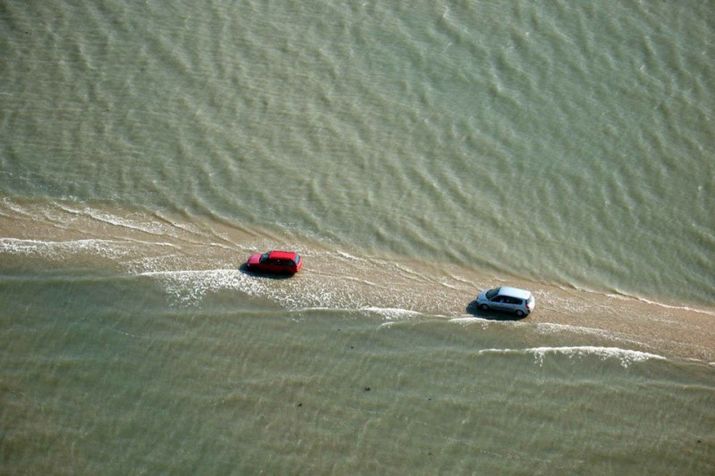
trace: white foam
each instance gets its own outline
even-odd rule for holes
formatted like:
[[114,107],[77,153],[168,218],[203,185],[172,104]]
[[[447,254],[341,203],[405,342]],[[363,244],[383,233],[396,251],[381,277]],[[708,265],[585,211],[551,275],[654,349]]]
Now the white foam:
[[136,275],[157,279],[172,298],[176,304],[187,306],[198,306],[207,295],[224,291],[237,291],[250,296],[258,296],[272,300],[287,310],[301,310],[311,303],[330,302],[329,297],[319,296],[300,290],[296,281],[287,282],[288,280],[283,281],[279,284],[271,280],[257,278],[234,268],[195,270],[155,270],[140,272]]
[[361,284],[368,285],[366,286],[378,287],[378,284],[374,282],[364,279],[348,276],[341,278],[348,281],[352,281]]
[[2,203],[3,206],[19,215],[28,216],[32,214],[18,204],[14,202],[7,198],[3,198]]
[[190,233],[203,236],[208,235],[203,231],[196,225],[190,222],[184,223],[179,222],[164,216],[160,213],[155,213],[155,217],[156,216],[165,222],[169,223],[171,227],[177,228]]
[[161,280],[167,292],[179,303],[186,305],[196,305],[210,292],[216,292],[222,290],[238,290],[250,295],[261,295],[267,293],[267,287],[259,280],[254,279],[235,269],[214,269],[212,270],[189,270],[167,271],[147,271],[136,274],[140,276],[151,277]]
[[389,321],[382,323],[379,327],[380,329],[384,328],[388,328],[388,329],[392,327],[396,324],[396,321]]
[[666,360],[665,357],[649,353],[613,347],[583,346],[564,346],[562,347],[541,347],[518,349],[485,349],[478,351],[478,355],[500,354],[507,355],[533,355],[536,363],[542,366],[544,360],[547,355],[554,354],[564,355],[570,358],[596,357],[602,360],[613,358],[618,359],[623,367],[627,367],[633,363],[640,362],[652,359],[661,360]]
[[642,297],[635,297],[636,300],[652,305],[660,307],[667,309],[679,310],[715,316],[715,312],[710,311],[702,309],[695,308],[687,306],[682,306],[672,305],[650,300]]
[[457,286],[453,285],[446,281],[441,281],[439,284],[445,288],[457,291],[461,291],[462,288]]
[[85,253],[114,258],[126,255],[129,250],[122,248],[127,243],[121,241],[113,240],[89,239],[58,241],[51,241],[33,240],[10,238],[0,238],[0,253],[32,255],[37,255],[50,258],[60,258],[69,254],[78,254]]
[[421,312],[406,309],[396,308],[386,308],[370,306],[360,308],[360,310],[380,315],[389,320],[396,320],[407,319],[415,317],[421,315]]
[[88,207],[81,210],[68,207],[69,206],[59,205],[59,208],[68,213],[76,215],[84,215],[101,222],[115,226],[122,227],[154,235],[160,235],[169,234],[170,229],[163,224],[157,222],[147,221],[140,221],[132,220],[94,209]]
[[337,250],[336,253],[341,256],[348,259],[355,261],[364,261],[363,259],[359,258],[348,253],[340,250]]
[[480,325],[482,329],[485,329],[492,325],[502,323],[500,324],[506,323],[512,321],[498,321],[472,316],[464,316],[462,317],[450,318],[448,322],[458,324],[464,327],[475,325]]
[[[679,310],[715,316],[715,312],[709,310],[687,306],[668,304],[652,300],[639,296],[618,291],[609,293],[605,293],[580,286],[575,286],[572,288],[582,293],[587,293],[599,296],[604,296],[610,299],[616,299],[624,301],[634,300],[651,305],[660,307],[666,309]],[[568,291],[570,288],[563,286],[558,286],[560,289]]]
[[459,317],[450,319],[449,322],[461,324],[462,324],[485,323],[490,321],[488,319],[470,316],[465,316],[467,317]]
[[607,339],[623,341],[638,344],[639,342],[624,337],[620,334],[602,329],[564,324],[552,323],[536,323],[536,331],[545,334],[551,334],[568,332],[569,333],[587,335],[593,335]]
[[519,321],[511,320],[499,320],[484,318],[473,316],[463,316],[461,317],[454,317],[449,319],[449,322],[461,325],[466,327],[467,326],[475,324],[478,324],[485,328],[492,325],[509,326],[520,326],[525,324]]

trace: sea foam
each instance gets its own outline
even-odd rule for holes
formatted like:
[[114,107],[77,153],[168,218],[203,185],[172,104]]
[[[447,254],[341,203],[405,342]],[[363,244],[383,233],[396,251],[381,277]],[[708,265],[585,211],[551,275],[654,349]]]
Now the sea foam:
[[536,363],[542,366],[546,356],[555,354],[562,355],[572,358],[579,358],[596,357],[602,360],[613,359],[617,359],[624,368],[634,363],[641,362],[652,359],[659,360],[667,360],[662,356],[644,352],[613,347],[583,346],[564,346],[560,347],[539,347],[519,349],[508,348],[500,349],[495,348],[489,349],[483,349],[478,351],[478,355],[532,355]]
[[89,239],[58,241],[53,241],[33,240],[10,238],[0,238],[0,253],[31,255],[37,255],[49,258],[60,258],[68,254],[88,253],[101,256],[114,258],[122,256],[126,254],[127,250],[121,246],[124,242],[113,240]]
[[417,311],[405,309],[397,308],[386,308],[371,306],[360,308],[361,311],[365,311],[373,314],[377,314],[382,316],[388,320],[396,320],[407,319],[421,315],[421,313]]

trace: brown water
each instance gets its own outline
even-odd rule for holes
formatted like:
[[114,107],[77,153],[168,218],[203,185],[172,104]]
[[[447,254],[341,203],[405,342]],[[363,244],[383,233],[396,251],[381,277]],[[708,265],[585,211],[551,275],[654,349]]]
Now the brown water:
[[[713,6],[708,2],[626,4],[602,0],[584,5],[415,2],[342,6],[319,2],[213,2],[135,5],[109,1],[64,3],[12,2],[0,6],[0,350],[0,472],[12,474],[65,473],[289,473],[712,474],[715,464],[713,367],[715,298],[713,193]],[[537,298],[537,311],[522,321],[476,313],[469,304],[479,290],[501,284],[529,288]],[[256,278],[238,269],[248,254],[273,248],[298,249],[307,265],[294,279]]]

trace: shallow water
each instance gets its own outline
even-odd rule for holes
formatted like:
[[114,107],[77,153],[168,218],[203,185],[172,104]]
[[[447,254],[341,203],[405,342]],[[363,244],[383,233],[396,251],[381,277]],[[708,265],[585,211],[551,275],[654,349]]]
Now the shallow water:
[[452,320],[425,315],[391,316],[380,310],[287,310],[228,292],[218,293],[198,307],[176,307],[143,277],[80,276],[18,278],[4,283],[4,291],[17,297],[3,318],[3,455],[9,472],[94,473],[100,472],[349,473],[401,474],[406,467],[417,473],[462,473],[485,472],[522,473],[581,472],[598,474],[622,471],[663,474],[674,469],[693,474],[708,473],[712,462],[712,367],[616,347],[607,339],[535,332],[531,326],[500,322]]
[[[209,2],[135,6],[107,0],[66,4],[11,4],[0,6],[0,139],[0,466],[9,473],[401,473],[577,473],[709,474],[715,467],[713,366],[715,347],[713,175],[713,6],[706,2],[624,4],[602,0],[586,5],[417,2],[339,6],[320,2]],[[522,322],[475,312],[469,304],[479,289],[507,283],[529,288],[537,297],[537,311]],[[244,275],[238,267],[250,252],[274,248],[295,248],[305,257],[305,270],[291,280]]]

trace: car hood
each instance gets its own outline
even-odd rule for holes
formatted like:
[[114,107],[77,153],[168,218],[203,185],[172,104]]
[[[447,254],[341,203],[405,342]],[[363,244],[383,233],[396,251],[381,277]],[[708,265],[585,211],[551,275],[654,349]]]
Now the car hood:
[[480,292],[477,297],[476,300],[480,302],[488,300],[486,296],[486,291],[482,291],[484,292]]
[[257,253],[252,255],[248,258],[247,263],[249,265],[255,265],[259,263],[260,262],[261,254],[259,253]]

